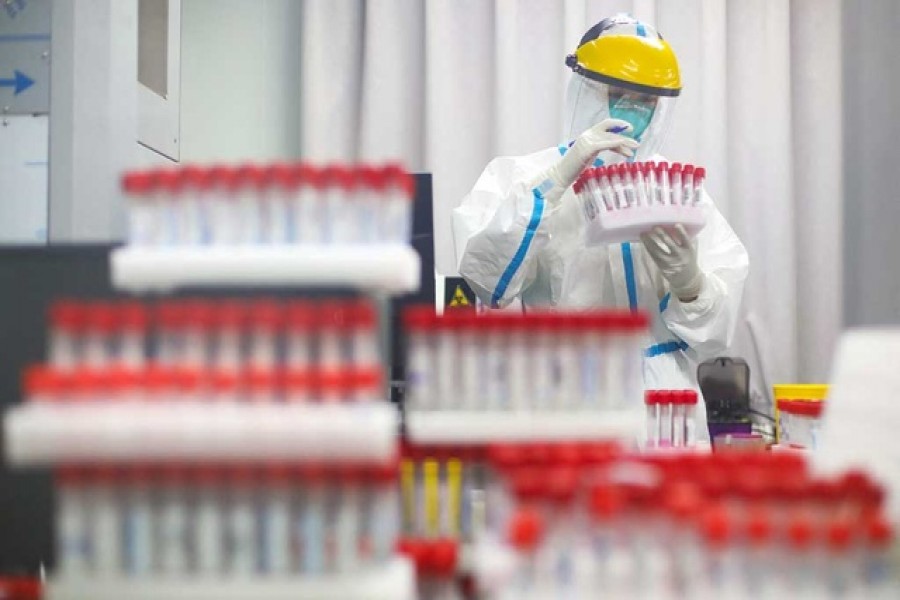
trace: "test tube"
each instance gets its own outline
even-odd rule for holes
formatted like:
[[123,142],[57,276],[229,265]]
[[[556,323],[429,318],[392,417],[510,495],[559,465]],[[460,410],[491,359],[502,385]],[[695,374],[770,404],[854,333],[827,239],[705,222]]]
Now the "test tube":
[[357,300],[352,302],[347,306],[351,338],[350,342],[351,347],[349,352],[352,364],[361,369],[380,368],[381,364],[379,347],[377,315],[375,306],[369,300]]
[[604,200],[604,204],[608,211],[614,210],[620,206],[611,179],[612,167],[601,167],[595,170],[597,174],[596,178]]
[[126,368],[138,369],[143,367],[146,363],[145,342],[149,326],[149,316],[146,306],[139,302],[130,301],[121,303],[118,307],[119,340],[116,364]]
[[360,519],[362,508],[362,482],[360,469],[352,466],[344,466],[339,471],[339,499],[336,507],[335,530],[335,569],[341,573],[353,573],[360,567],[359,546],[359,538],[362,530]]
[[611,313],[608,318],[607,331],[607,339],[603,349],[605,356],[603,373],[605,404],[608,408],[622,408],[625,404],[625,374],[626,368],[625,364],[628,358],[625,346],[628,333],[628,316],[620,313]]
[[248,320],[247,307],[243,302],[235,300],[227,300],[214,304],[213,321],[216,333],[214,347],[213,367],[217,369],[227,371],[236,371],[243,367],[242,336],[245,327]]
[[192,165],[187,165],[178,170],[178,175],[180,182],[180,196],[176,207],[179,223],[179,228],[182,233],[182,243],[188,245],[199,245],[208,243],[209,237],[207,218],[208,193],[210,188],[208,170]]
[[531,346],[530,361],[532,381],[534,385],[530,404],[532,408],[545,409],[550,408],[555,394],[558,368],[555,344],[555,323],[553,315],[548,313],[536,311],[526,314],[526,320],[534,329],[533,342]]
[[564,312],[557,315],[556,322],[556,333],[559,343],[557,353],[559,369],[558,376],[559,383],[555,400],[555,407],[565,410],[577,407],[580,396],[580,358],[578,350],[578,336],[580,323],[574,314]]
[[706,173],[705,169],[701,167],[697,167],[694,171],[693,181],[694,189],[692,197],[694,206],[698,205],[701,201],[702,197],[702,188],[705,181]]
[[678,391],[673,394],[672,403],[672,445],[676,447],[681,447],[685,446],[685,416],[686,400],[687,390],[683,391]]
[[435,374],[437,386],[431,393],[436,392],[436,407],[443,410],[455,408],[459,405],[460,396],[458,387],[459,379],[457,368],[459,364],[457,360],[458,352],[458,333],[457,322],[450,313],[446,313],[435,320],[435,335],[436,339],[435,348]]
[[891,523],[881,515],[875,514],[863,518],[859,526],[863,538],[862,563],[862,576],[867,597],[888,598],[894,585],[893,579],[890,575],[891,571],[893,542],[894,537]]
[[642,312],[629,312],[624,322],[625,328],[624,335],[622,339],[624,345],[623,370],[623,402],[626,407],[639,407],[643,385],[643,352],[648,324],[648,319],[646,314]]
[[633,207],[636,203],[636,194],[634,186],[634,181],[632,177],[632,170],[628,163],[620,163],[616,165],[619,177],[622,182],[627,207]]
[[530,403],[529,398],[532,389],[531,382],[531,372],[529,362],[529,332],[527,320],[521,315],[510,318],[508,326],[509,330],[508,344],[509,352],[507,361],[508,390],[511,410],[517,411],[526,409]]
[[162,365],[172,366],[180,363],[183,359],[185,343],[185,328],[186,316],[183,302],[179,300],[167,300],[157,304],[155,312],[156,334],[156,361]]
[[644,396],[644,400],[646,408],[646,443],[647,447],[654,447],[658,445],[659,431],[659,394],[657,390],[646,390]]
[[222,480],[223,471],[212,464],[198,465],[195,471],[196,478],[194,490],[193,539],[194,562],[197,572],[205,576],[215,576],[221,574],[224,566],[224,557],[225,529],[223,516],[225,507]]
[[459,364],[460,404],[464,407],[470,409],[478,407],[479,402],[485,394],[485,387],[481,377],[482,364],[480,349],[484,341],[480,323],[484,320],[467,311],[461,310],[446,314],[444,318],[453,317],[458,323],[459,347]]
[[278,333],[283,330],[285,318],[284,308],[277,300],[269,298],[254,300],[249,306],[250,330],[249,358],[248,363],[251,368],[270,370],[275,369],[278,359]]
[[153,187],[156,192],[154,201],[163,216],[161,234],[164,245],[181,245],[185,243],[185,235],[181,212],[181,206],[183,187],[184,183],[177,169],[155,169],[151,175],[157,184]]
[[271,575],[284,576],[289,572],[291,565],[291,551],[290,528],[292,493],[290,468],[283,464],[272,464],[267,467],[265,473],[265,493],[263,497],[260,514],[261,540],[261,565],[264,572]]
[[659,442],[659,447],[671,447],[673,443],[673,420],[674,396],[675,392],[668,390],[663,390],[659,392],[659,421],[660,425]]
[[236,212],[238,232],[238,238],[237,243],[243,245],[257,245],[264,242],[263,231],[262,192],[266,185],[265,174],[262,168],[256,165],[247,163],[238,167],[235,173],[234,188],[236,195]]
[[646,163],[630,163],[629,168],[631,169],[636,191],[636,201],[638,206],[650,206],[650,201],[647,192],[647,187],[645,177],[646,167]]
[[91,552],[91,563],[95,575],[108,577],[117,574],[121,566],[122,550],[118,524],[120,516],[115,486],[116,472],[111,466],[96,466],[89,469],[87,481],[87,505],[90,517],[89,547]]
[[230,575],[239,577],[251,575],[257,567],[257,550],[256,505],[254,497],[255,475],[252,469],[246,465],[237,465],[228,470],[227,545],[226,567],[225,571]]
[[669,165],[665,162],[657,163],[655,170],[658,190],[658,198],[661,204],[668,205],[671,199],[669,172]]
[[584,182],[585,194],[589,196],[594,207],[599,207],[597,202],[601,202],[606,211],[612,210],[613,206],[607,190],[604,190],[602,181],[604,167],[588,169]]
[[178,575],[186,573],[189,567],[187,549],[189,524],[186,471],[182,465],[170,464],[162,466],[162,475],[159,511],[157,522],[157,537],[155,541],[156,565],[163,574]]
[[180,326],[183,331],[181,338],[180,364],[192,368],[198,369],[208,367],[211,362],[209,358],[210,350],[209,346],[213,322],[213,306],[206,301],[198,299],[181,300],[179,320],[183,321]]
[[363,164],[356,169],[360,184],[356,198],[356,214],[361,242],[369,244],[378,242],[380,233],[379,226],[380,212],[382,208],[382,199],[386,193],[387,180],[382,170],[370,165]]
[[320,209],[319,213],[321,233],[320,241],[327,245],[335,244],[340,241],[335,235],[338,230],[338,221],[348,214],[345,207],[345,195],[338,182],[345,167],[338,164],[331,164],[326,166],[319,171],[321,186],[318,201]]
[[292,204],[292,217],[294,224],[294,231],[296,242],[300,244],[319,245],[326,241],[324,224],[325,212],[324,195],[326,191],[326,182],[322,170],[305,163],[300,163],[294,168],[299,185]]
[[305,575],[317,575],[325,572],[326,564],[325,560],[326,534],[325,522],[326,516],[326,482],[324,470],[316,465],[305,465],[301,470],[303,485],[303,497],[297,525],[301,560],[301,573]]
[[86,312],[85,307],[82,303],[71,300],[62,300],[54,303],[51,307],[49,313],[50,326],[49,345],[49,363],[55,367],[64,370],[71,370],[82,363],[81,348],[81,341],[86,325]]
[[683,188],[682,205],[692,206],[694,203],[694,165],[685,164],[682,171]]
[[159,243],[160,237],[159,229],[160,225],[160,218],[158,206],[154,198],[153,189],[155,182],[148,171],[133,171],[125,174],[122,179],[121,186],[127,198],[128,220],[128,243],[137,246],[149,246]]
[[124,538],[124,567],[127,574],[133,577],[142,577],[147,575],[153,570],[153,510],[151,492],[152,470],[144,465],[133,465],[128,468],[124,502],[123,526]]
[[679,163],[674,163],[669,167],[670,187],[670,204],[680,206],[683,200],[682,173],[681,175],[682,165]]
[[316,313],[315,305],[307,301],[299,300],[291,300],[287,306],[286,315],[287,324],[286,331],[285,360],[287,367],[293,371],[306,371],[310,369],[313,363],[313,354],[315,338]]
[[649,205],[652,206],[660,202],[658,197],[659,193],[656,171],[656,163],[652,162],[645,162],[640,164],[644,172],[644,176],[646,185],[646,189]]
[[696,408],[698,401],[698,395],[696,391],[687,389],[682,397],[684,416],[684,445],[688,447],[694,447],[697,442],[697,433]]
[[398,483],[397,478],[398,472],[396,463],[375,467],[369,524],[370,524],[372,552],[375,562],[380,565],[386,563],[391,559],[400,528]]
[[434,458],[426,458],[422,463],[422,494],[424,518],[424,529],[423,533],[426,537],[433,538],[438,536],[440,532],[440,495],[439,462]]
[[628,200],[625,193],[624,186],[618,165],[614,165],[607,168],[606,174],[609,179],[613,192],[615,200],[614,205],[617,209],[628,208]]
[[90,569],[90,535],[88,517],[88,509],[89,503],[84,469],[69,466],[65,466],[56,470],[56,505],[55,516],[56,552],[58,568],[62,577],[84,577]]
[[385,189],[381,240],[385,243],[409,243],[412,213],[412,205],[415,192],[415,179],[399,165],[389,164],[382,169],[385,179]]
[[604,334],[607,323],[606,314],[599,312],[590,312],[581,317],[582,333],[579,352],[580,353],[581,389],[582,394],[581,406],[590,409],[595,409],[605,406],[603,374],[605,368],[604,343],[605,345]]
[[345,342],[349,332],[348,316],[345,305],[339,301],[325,301],[318,306],[319,322],[321,327],[318,339],[318,358],[319,368],[324,371],[336,371],[346,366],[346,359]]
[[209,225],[210,243],[219,246],[227,246],[236,245],[240,240],[241,225],[238,207],[238,194],[241,184],[236,169],[224,166],[214,166],[208,170],[208,181],[210,198],[207,217]]
[[324,212],[324,227],[326,239],[326,243],[337,244],[348,244],[356,242],[358,238],[357,227],[358,223],[354,213],[356,207],[354,197],[358,184],[357,179],[353,170],[347,166],[335,164],[327,166],[322,173],[322,177],[326,180]]
[[265,183],[261,189],[262,195],[262,236],[264,243],[280,246],[287,244],[294,238],[293,223],[291,216],[292,203],[298,189],[299,183],[295,169],[285,163],[274,163],[264,168],[263,179]]
[[419,410],[435,408],[434,397],[436,389],[436,365],[434,345],[436,318],[433,307],[425,305],[407,308],[403,316],[406,335],[406,405],[409,410]]
[[[484,395],[481,406],[489,410],[506,409],[510,406],[508,391],[507,359],[508,347],[507,337],[508,329],[507,325],[509,318],[498,312],[483,320],[482,328],[484,332],[483,344],[486,349],[484,357],[484,374],[480,379],[484,384]],[[455,378],[455,373],[450,376]]]
[[115,306],[107,302],[93,302],[86,305],[86,312],[85,316],[86,326],[84,337],[83,353],[86,365],[98,369],[108,367],[113,361],[113,341],[117,327]]

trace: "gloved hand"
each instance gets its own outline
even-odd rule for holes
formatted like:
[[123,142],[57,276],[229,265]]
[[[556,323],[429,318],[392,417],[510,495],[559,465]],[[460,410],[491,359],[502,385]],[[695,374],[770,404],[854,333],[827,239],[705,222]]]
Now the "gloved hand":
[[600,152],[610,150],[627,157],[632,156],[639,145],[637,141],[619,134],[632,130],[632,125],[626,121],[618,119],[605,119],[582,133],[561,159],[541,175],[535,186],[541,185],[548,180],[554,185],[548,189],[544,189],[545,199],[552,204],[558,201],[566,190],[573,185],[583,170],[592,164]]
[[679,224],[669,231],[657,226],[651,231],[641,235],[641,240],[645,248],[659,268],[664,278],[668,281],[671,292],[683,302],[693,301],[699,294],[704,284],[705,276],[698,266],[697,251],[688,236],[683,226]]

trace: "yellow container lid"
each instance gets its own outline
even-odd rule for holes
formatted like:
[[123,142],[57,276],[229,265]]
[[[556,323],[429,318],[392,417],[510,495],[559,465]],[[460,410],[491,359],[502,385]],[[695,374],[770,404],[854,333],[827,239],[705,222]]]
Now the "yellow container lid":
[[775,399],[801,400],[825,400],[828,394],[829,386],[826,384],[775,384],[773,387]]

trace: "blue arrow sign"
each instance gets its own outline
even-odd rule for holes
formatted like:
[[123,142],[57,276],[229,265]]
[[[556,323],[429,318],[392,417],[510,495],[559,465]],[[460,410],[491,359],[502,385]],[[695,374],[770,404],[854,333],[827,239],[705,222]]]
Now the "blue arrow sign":
[[35,83],[34,80],[17,70],[14,70],[14,77],[10,79],[0,79],[0,87],[14,87],[14,95],[18,95],[23,91],[30,87]]

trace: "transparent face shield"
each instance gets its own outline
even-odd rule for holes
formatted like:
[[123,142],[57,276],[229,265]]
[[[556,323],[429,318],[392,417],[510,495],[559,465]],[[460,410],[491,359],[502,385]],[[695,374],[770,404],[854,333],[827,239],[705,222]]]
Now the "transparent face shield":
[[[584,131],[607,118],[617,118],[625,120],[632,124],[634,131],[628,135],[641,143],[633,161],[645,161],[659,152],[671,123],[676,97],[660,96],[630,90],[591,80],[577,74],[572,74],[566,95],[567,137],[570,142]],[[613,152],[603,152],[599,157],[606,165],[626,161],[625,157]]]

